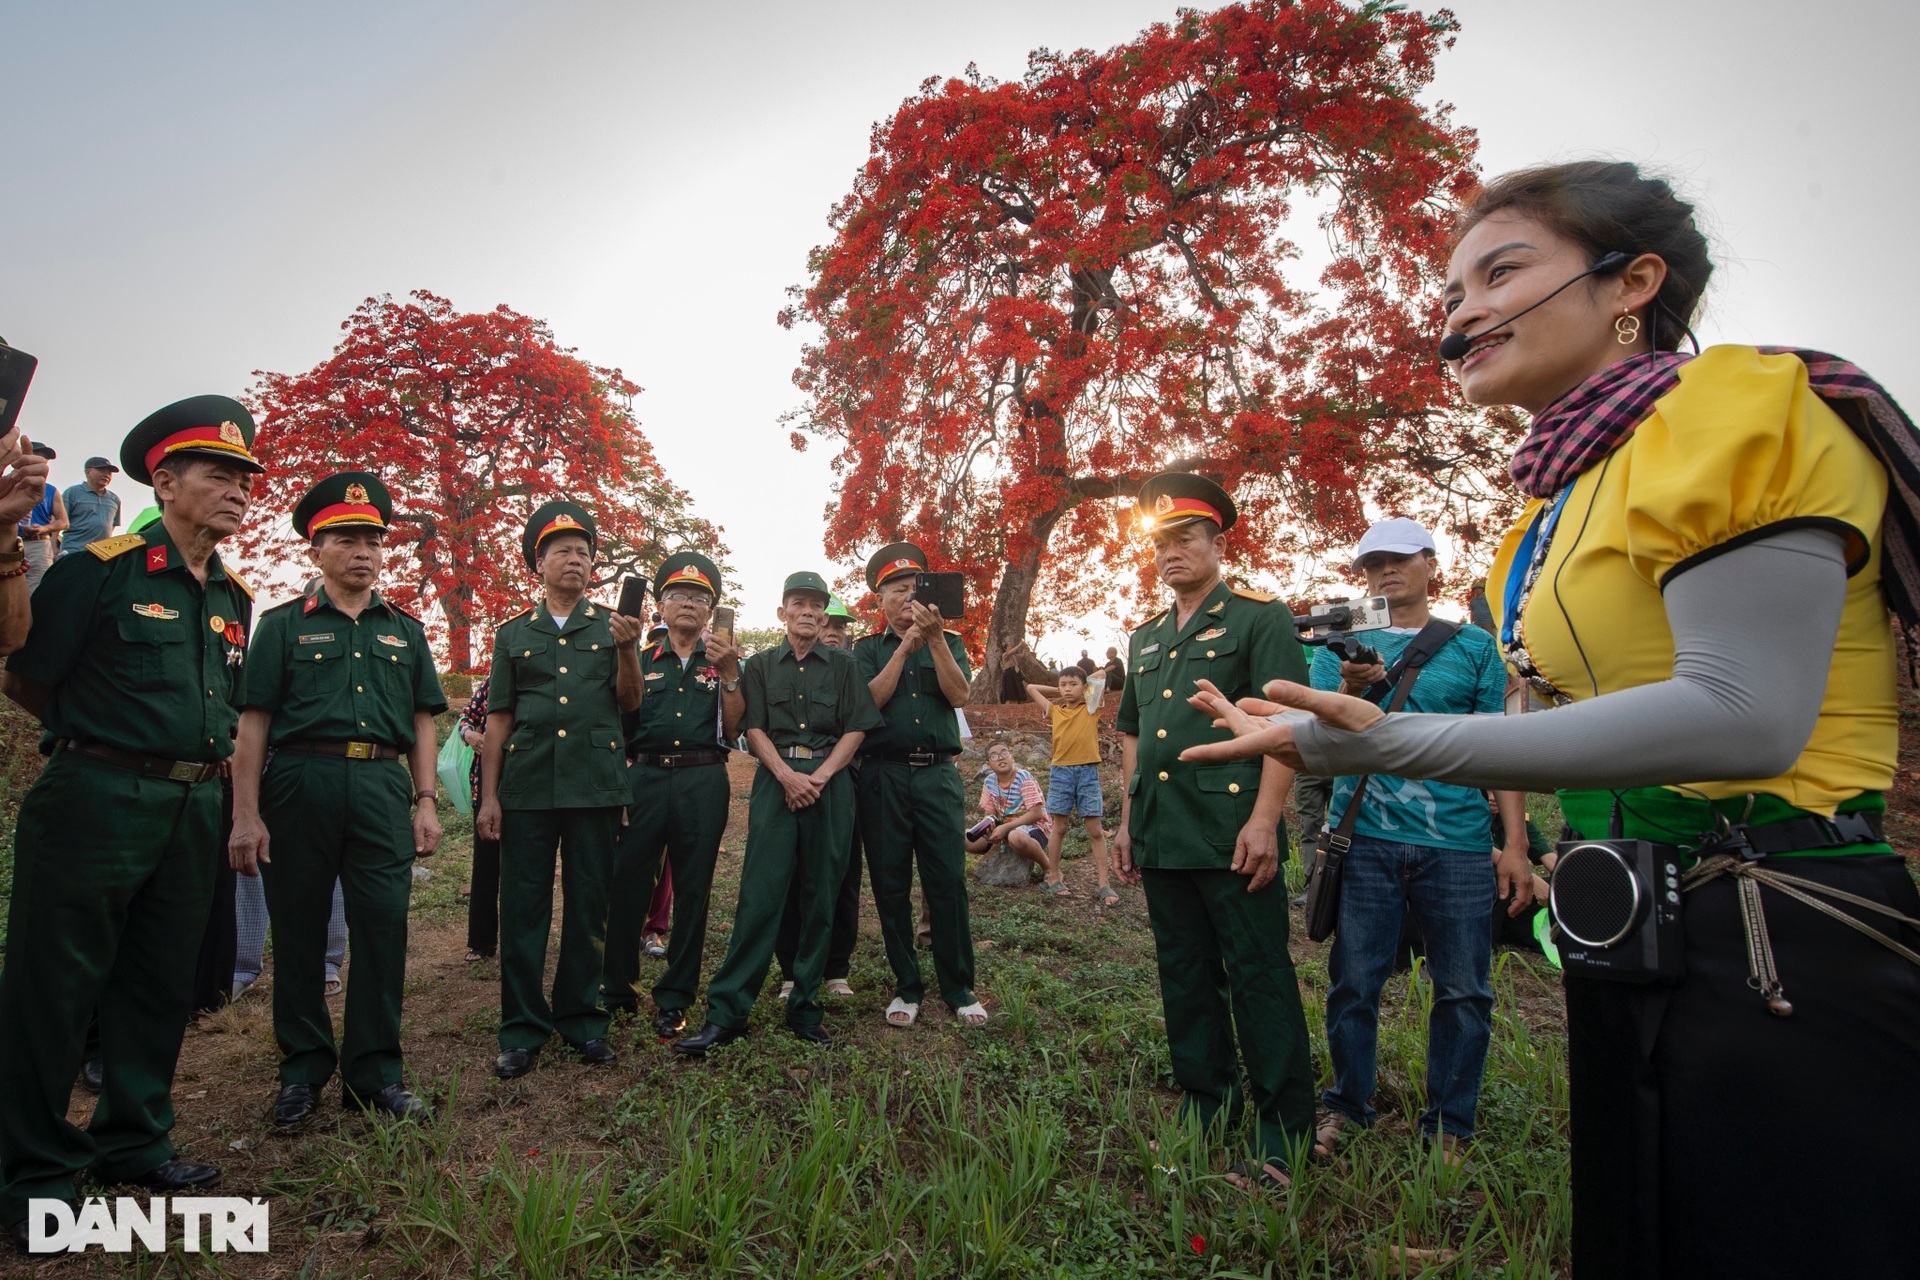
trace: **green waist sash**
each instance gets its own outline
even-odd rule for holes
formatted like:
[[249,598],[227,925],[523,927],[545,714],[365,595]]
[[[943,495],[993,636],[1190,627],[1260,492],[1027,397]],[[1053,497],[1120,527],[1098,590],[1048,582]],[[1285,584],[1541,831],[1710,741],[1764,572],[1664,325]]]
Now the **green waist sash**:
[[[1754,796],[1750,814],[1746,796],[1711,801],[1666,788],[1638,788],[1621,792],[1624,834],[1629,838],[1679,845],[1690,850],[1719,825],[1716,814],[1730,822],[1758,826],[1815,815],[1774,796]],[[1563,790],[1557,793],[1569,826],[1581,838],[1604,838],[1609,831],[1615,792],[1603,790]],[[1840,856],[1892,854],[1892,846],[1881,840],[1841,846],[1787,852],[1770,856]],[[1884,792],[1867,792],[1837,805],[1837,813],[1886,812]]]

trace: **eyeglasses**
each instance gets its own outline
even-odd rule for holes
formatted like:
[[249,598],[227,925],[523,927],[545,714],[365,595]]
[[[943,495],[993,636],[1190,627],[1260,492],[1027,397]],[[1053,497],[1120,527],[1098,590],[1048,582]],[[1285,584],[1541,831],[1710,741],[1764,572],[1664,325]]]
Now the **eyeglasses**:
[[711,598],[703,593],[699,593],[676,591],[671,591],[659,597],[662,603],[695,604],[706,606],[711,604]]

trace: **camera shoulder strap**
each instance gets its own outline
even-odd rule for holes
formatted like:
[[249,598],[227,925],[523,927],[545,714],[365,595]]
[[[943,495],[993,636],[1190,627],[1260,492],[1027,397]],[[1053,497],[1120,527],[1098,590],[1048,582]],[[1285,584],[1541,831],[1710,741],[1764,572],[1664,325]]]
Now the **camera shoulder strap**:
[[[1382,679],[1370,688],[1365,695],[1367,700],[1380,704],[1396,691],[1396,686],[1405,672],[1422,667],[1462,629],[1460,624],[1437,618],[1431,619],[1414,638]],[[1388,710],[1399,709],[1397,705]]]
[[[1459,632],[1461,625],[1436,618],[1429,622],[1407,647],[1388,674],[1393,683],[1391,699],[1385,709],[1390,714],[1402,711],[1420,672],[1429,660]],[[1333,841],[1342,852],[1349,846],[1364,796],[1372,775],[1368,774],[1359,777],[1339,824],[1330,834]]]

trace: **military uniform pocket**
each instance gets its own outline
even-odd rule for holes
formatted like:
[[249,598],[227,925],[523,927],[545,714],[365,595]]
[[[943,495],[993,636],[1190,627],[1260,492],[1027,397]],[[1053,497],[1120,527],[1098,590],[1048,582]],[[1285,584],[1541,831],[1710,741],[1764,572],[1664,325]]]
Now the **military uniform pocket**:
[[1195,771],[1195,784],[1201,795],[1201,827],[1203,836],[1211,845],[1231,847],[1236,843],[1240,831],[1250,819],[1257,798],[1261,772],[1259,763],[1199,766]]
[[117,628],[119,641],[114,658],[114,669],[119,683],[134,691],[159,691],[181,683],[191,683],[195,674],[187,664],[185,650],[179,647],[186,642],[185,622],[181,620],[150,621],[120,619]]
[[515,687],[527,687],[551,682],[555,678],[547,656],[549,649],[548,641],[543,640],[524,641],[511,652]]

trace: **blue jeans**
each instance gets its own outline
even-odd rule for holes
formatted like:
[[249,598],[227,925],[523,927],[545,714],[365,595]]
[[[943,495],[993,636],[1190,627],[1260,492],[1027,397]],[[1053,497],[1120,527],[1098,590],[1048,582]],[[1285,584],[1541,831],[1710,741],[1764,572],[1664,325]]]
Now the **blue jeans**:
[[1423,1132],[1471,1137],[1491,1032],[1491,926],[1496,884],[1490,851],[1478,853],[1355,837],[1346,858],[1337,936],[1329,964],[1331,982],[1326,1009],[1328,1040],[1336,1085],[1322,1096],[1326,1107],[1368,1126],[1376,1115],[1370,1103],[1376,1084],[1378,1016],[1382,987],[1393,969],[1406,904],[1410,903],[1426,942],[1425,968],[1435,993],[1429,1022],[1426,1089],[1428,1105],[1419,1122]]

